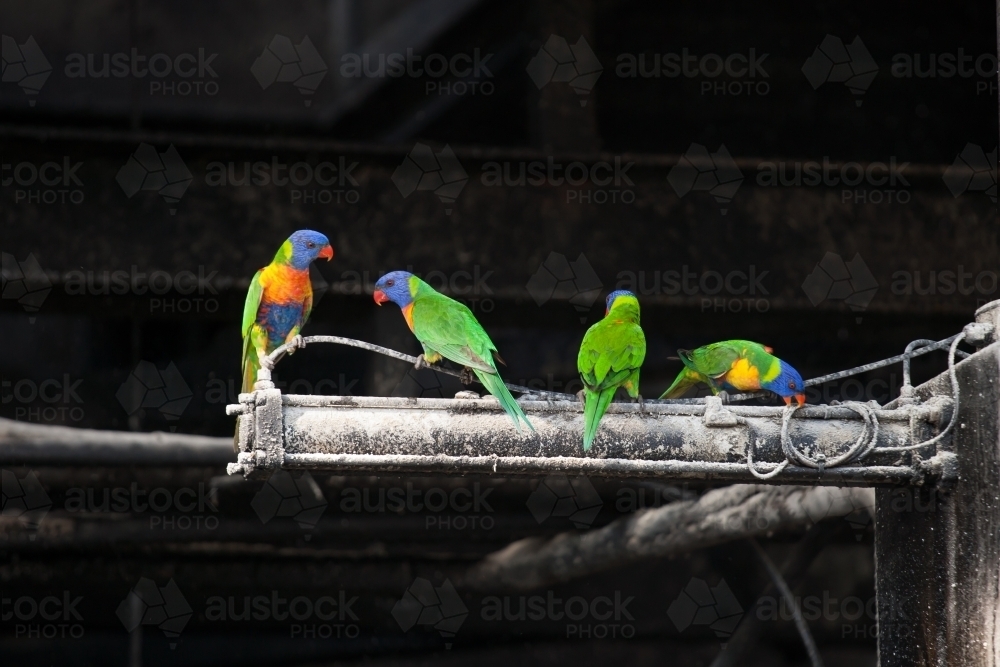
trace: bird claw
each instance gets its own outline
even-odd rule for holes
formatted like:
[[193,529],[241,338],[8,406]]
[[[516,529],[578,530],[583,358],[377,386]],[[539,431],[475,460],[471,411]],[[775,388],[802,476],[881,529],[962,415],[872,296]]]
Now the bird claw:
[[636,399],[639,405],[639,412],[644,414],[645,410],[645,403],[643,398],[641,394]]
[[291,356],[297,349],[306,347],[304,341],[301,335],[297,335],[285,343],[288,345],[287,352]]
[[576,393],[577,398],[581,401],[579,402],[585,402],[586,393],[585,390],[581,389],[580,391]]
[[275,365],[270,356],[259,351],[258,352],[258,359],[261,367],[266,369],[269,371],[273,371]]
[[418,355],[414,364],[414,368],[419,371],[421,369],[429,367],[430,365],[426,360],[423,354]]
[[472,371],[468,367],[464,367],[459,376],[460,382],[464,385],[468,385],[472,383],[474,378]]

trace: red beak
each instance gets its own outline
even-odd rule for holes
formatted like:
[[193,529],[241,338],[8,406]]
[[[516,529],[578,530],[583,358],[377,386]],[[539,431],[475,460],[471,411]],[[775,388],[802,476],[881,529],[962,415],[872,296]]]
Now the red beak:
[[326,258],[329,262],[334,256],[334,250],[330,244],[328,244],[322,248],[318,256],[320,258]]
[[[794,397],[800,407],[804,405],[806,401],[806,397],[805,394],[796,394]],[[784,402],[788,405],[791,405],[792,397],[783,397]]]
[[384,303],[390,300],[388,296],[381,290],[375,290],[373,297],[376,304],[380,306]]

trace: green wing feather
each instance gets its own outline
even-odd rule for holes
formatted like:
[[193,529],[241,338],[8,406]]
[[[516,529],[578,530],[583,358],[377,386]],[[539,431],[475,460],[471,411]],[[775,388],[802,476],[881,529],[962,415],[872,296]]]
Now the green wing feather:
[[411,313],[414,334],[426,350],[431,350],[460,365],[471,368],[487,390],[497,398],[503,408],[512,419],[519,430],[521,419],[533,431],[533,427],[521,408],[504,384],[498,373],[494,362],[495,346],[471,311],[463,304],[425,287],[414,301]]
[[730,370],[733,364],[740,358],[741,350],[740,341],[725,341],[700,347],[692,351],[678,350],[678,354],[685,366],[703,375],[713,378],[717,378]]
[[742,340],[731,340],[710,344],[691,351],[678,349],[678,355],[685,366],[661,398],[678,398],[690,387],[699,383],[707,384],[714,395],[720,391],[715,380],[722,378],[740,358],[745,358],[762,372],[769,368],[774,358],[763,345],[752,341]]
[[692,369],[685,367],[677,376],[671,385],[660,397],[670,399],[678,398],[684,395],[689,388],[698,384],[703,383],[709,386],[713,393],[718,393],[718,389],[714,381],[710,378]]
[[241,330],[243,342],[242,357],[243,382],[241,391],[245,393],[251,391],[256,377],[256,373],[259,368],[259,361],[253,343],[252,329],[255,323],[263,291],[260,282],[260,276],[263,270],[259,270],[251,281],[245,303],[244,308]]
[[593,325],[585,334],[578,356],[578,369],[584,385],[585,406],[584,415],[584,452],[589,450],[596,435],[600,421],[619,387],[624,387],[634,399],[639,396],[639,371],[645,356],[646,346],[643,332],[638,322],[638,311],[633,319],[616,317],[615,309],[601,321]]
[[492,354],[496,349],[486,333],[468,308],[464,305],[444,295],[436,293],[430,295],[422,296],[414,302],[411,313],[414,334],[423,345],[434,350],[453,362],[489,373],[497,371],[492,360]]

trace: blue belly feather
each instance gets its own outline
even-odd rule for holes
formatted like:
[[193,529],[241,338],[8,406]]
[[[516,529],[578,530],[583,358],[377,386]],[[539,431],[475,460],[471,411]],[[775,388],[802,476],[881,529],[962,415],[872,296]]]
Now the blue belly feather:
[[269,346],[276,347],[284,343],[285,339],[293,328],[301,324],[303,309],[302,304],[276,304],[268,305],[262,304],[258,311],[257,323],[267,331]]

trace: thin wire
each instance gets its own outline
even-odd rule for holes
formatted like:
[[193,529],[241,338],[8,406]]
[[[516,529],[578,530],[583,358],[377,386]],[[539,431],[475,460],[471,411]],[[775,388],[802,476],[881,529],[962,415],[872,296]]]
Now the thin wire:
[[823,667],[823,663],[814,640],[789,587],[773,562],[755,538],[750,537],[748,541],[754,549],[758,558],[764,566],[776,587],[784,598],[793,615],[793,619],[813,667]]
[[921,347],[933,344],[935,341],[928,339],[918,339],[910,342],[907,346],[904,353],[906,356],[903,361],[903,386],[911,386],[911,365],[912,355],[914,348]]
[[853,402],[845,402],[840,405],[853,410],[859,414],[865,422],[865,427],[855,443],[848,450],[828,461],[821,455],[816,459],[809,457],[794,446],[788,433],[791,418],[799,406],[795,405],[787,406],[783,415],[781,431],[781,445],[786,458],[804,467],[823,469],[830,467],[836,467],[867,456],[875,446],[879,432],[879,423],[877,417],[871,407],[863,403]]
[[751,439],[747,451],[747,460],[749,471],[757,478],[761,480],[768,480],[776,476],[786,468],[790,464],[790,460],[787,458],[779,464],[770,464],[775,466],[772,470],[766,473],[760,472],[756,467],[753,458],[753,453],[756,441],[755,439]]
[[[308,336],[301,339],[303,346],[310,343],[331,343],[354,347],[374,352],[413,364],[417,364],[417,357],[398,352],[381,346],[353,339],[336,336]],[[532,394],[547,397],[551,400],[574,401],[578,400],[575,395],[536,389],[504,382],[505,386],[512,391],[520,393]],[[267,358],[271,360],[272,368],[286,353],[297,348],[295,344],[286,343],[269,354]],[[450,369],[437,366],[427,366],[435,371],[461,379],[463,373]]]
[[917,444],[897,447],[876,447],[879,431],[879,422],[873,409],[865,403],[855,402],[844,402],[839,405],[859,412],[866,424],[865,429],[854,444],[847,451],[831,460],[826,460],[822,455],[816,459],[811,458],[796,448],[788,433],[791,418],[799,406],[795,405],[788,406],[783,414],[781,432],[781,445],[786,460],[767,473],[761,473],[756,469],[753,459],[754,442],[752,440],[747,449],[747,462],[749,471],[758,479],[765,480],[775,477],[791,462],[804,467],[823,469],[839,466],[856,460],[860,461],[873,451],[882,452],[901,452],[923,448],[936,444],[951,432],[957,420],[960,402],[960,395],[955,366],[957,347],[966,336],[964,331],[949,339],[948,372],[952,395],[952,413],[948,424],[938,435]]
[[[957,350],[957,341],[964,339],[964,332],[946,339],[928,344],[914,350],[910,348],[915,344],[926,343],[926,338],[909,343],[904,354],[861,366],[805,381],[804,385],[808,387],[866,372],[904,361],[904,375],[910,359],[951,345],[949,355],[949,366],[953,366],[955,356],[968,357],[968,354]],[[353,339],[336,336],[310,336],[301,338],[302,347],[309,343],[331,343],[360,348],[413,364],[417,364],[417,357],[398,352],[381,346]],[[521,394],[532,395],[555,401],[579,401],[576,395],[533,388],[505,382],[505,386],[510,390]],[[287,353],[296,349],[295,343],[286,343],[276,349],[266,357],[271,363],[271,369]],[[769,396],[767,391],[741,394],[727,395],[728,402],[734,402]],[[427,366],[434,371],[462,379],[462,372],[438,366]],[[672,399],[668,401],[658,400],[650,403],[703,403],[704,399]],[[938,440],[950,431],[951,423],[948,428],[939,435]],[[953,393],[957,395],[953,378]],[[924,444],[933,444],[937,439]],[[885,451],[894,451],[886,447]],[[913,446],[906,449],[917,448]]]
[[953,428],[957,420],[959,409],[959,388],[955,366],[955,358],[957,345],[965,338],[965,332],[956,335],[949,350],[948,370],[953,402],[951,417],[947,426],[937,435],[923,442],[913,445],[897,447],[884,447],[877,450],[881,452],[904,451],[917,449],[935,444],[945,437]]

